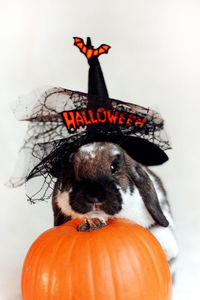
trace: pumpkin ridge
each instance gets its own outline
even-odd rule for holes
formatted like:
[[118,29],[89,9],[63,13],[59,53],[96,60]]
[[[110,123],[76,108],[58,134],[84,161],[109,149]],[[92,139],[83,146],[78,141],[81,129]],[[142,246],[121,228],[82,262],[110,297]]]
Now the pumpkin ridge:
[[[88,271],[88,266],[87,262],[90,260],[91,254],[89,251],[89,245],[91,240],[90,233],[91,232],[81,232],[77,231],[78,242],[74,244],[74,252],[75,256],[73,259],[73,268],[71,274],[72,278],[75,278],[73,286],[73,291],[74,295],[76,294],[76,290],[74,290],[74,286],[77,287],[78,285],[79,294],[78,292],[77,298],[73,298],[69,300],[78,300],[80,299],[85,300],[85,292],[88,293],[87,289],[89,285],[84,286],[85,279],[85,275]],[[78,283],[77,275],[76,277],[77,271],[78,270],[79,274],[81,274],[80,280]],[[91,280],[88,280],[89,283],[91,283]],[[79,263],[80,265],[80,270],[79,267]],[[93,299],[95,298],[91,298],[91,300]],[[87,233],[86,234],[86,235],[83,234]],[[78,260],[77,258],[78,255]]]
[[[128,258],[131,263],[131,267],[135,276],[133,276],[141,280],[141,263],[139,261],[138,257],[132,254],[135,254],[133,253],[133,249],[129,246],[127,249],[126,254]],[[143,294],[143,290],[141,291],[142,295],[140,295],[141,299],[145,299]],[[138,252],[138,246],[137,244],[137,249],[135,248],[134,247],[134,252],[136,251]],[[135,284],[134,282],[133,285]]]
[[[152,233],[148,231],[154,238],[154,245],[152,250],[152,240],[151,243],[151,247],[149,244],[149,237],[145,232],[145,239],[142,239],[141,234],[140,236],[139,232],[136,233],[139,240],[144,244],[146,249],[148,252],[151,259],[151,265],[153,265],[155,269],[153,270],[154,272],[154,276],[156,276],[159,283],[159,286],[162,286],[163,289],[163,286],[162,282],[163,280],[163,275],[161,278],[160,273],[160,263],[158,267],[158,261],[157,254],[155,257],[155,251],[158,252],[158,250],[157,245],[162,250],[162,248],[158,240],[154,237]],[[164,252],[162,251],[159,251],[159,261],[161,254],[164,258],[165,256],[166,264],[166,269],[167,267],[167,261]],[[162,295],[157,294],[159,298],[155,299],[156,300],[163,300]],[[171,280],[170,271],[168,273]],[[165,284],[165,289],[168,289],[169,287],[168,288]],[[149,264],[149,261],[146,262]],[[166,290],[164,293],[165,294],[166,294]],[[156,246],[155,248],[155,244],[157,244]],[[152,253],[153,251],[154,255]],[[162,291],[163,294],[163,290]],[[170,297],[169,298],[170,300]]]
[[[135,228],[139,228],[137,224],[133,225],[136,227],[128,226],[132,224],[126,223],[126,228],[127,234],[129,231],[130,235],[129,233],[128,235],[129,239],[125,241],[126,243],[126,245],[124,244],[126,251],[126,256],[128,260],[130,263],[132,274],[134,274],[134,278],[142,279],[141,278],[141,264],[139,259],[138,256],[134,255],[135,251],[136,252],[138,253],[141,246],[137,244],[137,237],[135,233]],[[142,290],[139,292],[141,293],[140,295],[141,299],[145,299],[144,296],[144,291]],[[132,243],[134,246],[131,247]],[[134,287],[135,283],[135,281],[133,284]]]
[[[68,256],[68,261],[72,261],[73,253],[74,248],[78,239],[79,239],[79,235],[77,234],[73,236],[73,241],[71,245],[70,244],[71,249],[70,254]],[[70,288],[70,292],[69,296],[70,294],[69,300],[75,300],[73,296],[73,292]],[[74,270],[70,270],[69,275],[71,275],[67,277],[70,279],[68,279],[71,283],[72,281],[72,271]],[[64,298],[62,299],[57,299],[60,300],[65,300]]]
[[[22,293],[22,297],[24,297],[24,289],[25,291],[25,296],[26,294],[26,289],[22,288],[24,287],[24,273],[29,273],[30,268],[31,270],[32,265],[38,264],[41,258],[40,259],[40,255],[43,251],[46,246],[43,242],[43,238],[39,240],[40,245],[38,248],[38,244],[36,248],[36,242],[33,242],[31,246],[31,250],[30,255],[26,256],[24,263],[24,266],[22,270],[22,274],[21,276],[22,278],[21,283]],[[31,279],[38,277],[35,275],[37,274],[39,270],[35,268],[30,277],[30,282],[32,283],[35,281]],[[34,291],[35,287],[34,284],[31,284],[32,296]],[[34,262],[32,262],[32,257],[36,256],[36,258]],[[28,267],[28,271],[27,268],[27,266]],[[34,299],[37,300],[37,299],[38,298]],[[40,237],[42,236],[41,234]],[[27,265],[28,263],[28,266]]]
[[[112,299],[114,300],[114,299],[117,300],[116,295],[117,295],[116,290],[117,285],[114,278],[114,274],[113,273],[115,272],[110,272],[111,274],[112,281],[113,285],[112,286],[114,285],[113,292],[114,298]],[[110,246],[110,239],[107,244],[106,242],[107,247],[104,247],[106,253],[108,258],[109,264],[110,269],[112,269],[112,266],[111,259],[108,249],[109,244]]]
[[[143,276],[141,273],[141,265],[140,261],[147,266],[148,266],[149,262],[149,259],[152,258],[152,253],[150,253],[148,248],[147,248],[145,243],[144,241],[145,239],[141,235],[140,233],[142,232],[134,231],[134,236],[135,234],[136,238],[141,242],[137,244],[137,252],[139,253],[140,257],[137,256],[137,262],[139,266],[139,268],[136,268],[137,276],[140,280],[140,283],[143,283]],[[152,295],[147,295],[145,290],[144,288],[141,292],[141,299],[145,299],[149,298],[152,299]],[[145,237],[146,239],[146,228],[142,233]],[[140,226],[138,224],[136,228],[140,230]],[[148,251],[148,259],[147,261],[146,257]],[[152,270],[151,268],[151,272],[152,274]],[[154,300],[156,300],[155,297]],[[155,296],[154,294],[153,297]],[[145,250],[144,248],[145,246]],[[149,282],[148,283],[149,285]]]
[[[112,255],[114,268],[113,277],[117,272],[117,276],[116,277],[125,282],[126,281],[122,278],[124,274],[123,272],[121,273],[119,269],[118,262],[121,258],[122,255],[127,257],[127,253],[129,252],[128,248],[123,247],[122,250],[120,246],[120,248],[118,252],[112,251],[112,250],[112,247],[108,250],[113,252],[112,253]],[[125,285],[123,285],[123,291],[119,290],[118,288],[118,284],[117,284],[114,279],[115,284],[115,288],[117,297],[116,299],[121,299],[125,298],[126,293],[127,293]],[[117,242],[121,243],[119,244],[123,243],[123,246],[128,243],[125,242],[123,238],[122,239],[118,237],[118,240],[115,240],[115,243],[119,243]],[[117,226],[115,229],[116,230],[118,230]],[[116,246],[115,244],[114,246]]]
[[[93,281],[91,282],[92,290],[91,295],[92,293],[93,297],[91,300],[95,300],[94,296],[95,298],[95,288],[93,274],[94,274],[93,267],[93,263],[91,259],[88,259],[88,263],[90,272],[90,278],[91,278],[93,279],[89,281]],[[92,251],[91,243],[90,241],[92,240],[88,240],[88,243],[89,253],[93,252]]]
[[[138,233],[138,239],[142,241],[142,242],[145,246],[146,250],[148,251],[149,257],[147,262],[146,262],[148,267],[149,265],[149,259],[151,259],[151,264],[153,261],[155,268],[153,269],[151,269],[151,271],[153,270],[154,275],[159,283],[159,287],[160,286],[161,280],[160,276],[158,276],[159,274],[159,270],[157,265],[157,261],[154,256],[153,254],[152,256],[152,249],[149,248],[149,244],[146,239],[142,239],[140,235]],[[160,294],[158,299],[157,297],[157,300],[162,300],[162,295],[160,299]],[[154,289],[152,285],[152,289],[156,290],[155,289],[155,287]],[[153,281],[152,284],[153,286]]]
[[[59,254],[60,249],[65,241],[66,240],[66,236],[64,234],[62,238],[59,237],[59,241],[57,242],[56,246],[53,246],[53,250],[55,250],[51,253],[51,264],[52,266],[54,262],[55,263],[53,259],[55,257],[60,257],[56,254]],[[51,299],[52,295],[54,296],[53,293],[54,292],[52,284],[50,284],[51,287],[48,294],[47,295],[47,299]],[[72,241],[72,246],[71,244],[72,250],[73,252],[73,246],[75,242],[75,240],[74,242],[75,236],[73,236],[73,239],[70,237]],[[59,270],[54,270],[55,273],[59,272],[57,271]],[[50,265],[50,262],[48,262],[49,263]],[[63,299],[58,299],[61,300]],[[50,268],[51,270],[51,267]]]

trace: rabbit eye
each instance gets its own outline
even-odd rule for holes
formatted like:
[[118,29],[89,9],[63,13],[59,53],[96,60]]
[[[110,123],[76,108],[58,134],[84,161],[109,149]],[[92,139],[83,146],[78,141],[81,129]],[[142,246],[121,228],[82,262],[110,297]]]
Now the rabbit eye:
[[114,161],[111,165],[110,170],[111,168],[111,173],[113,174],[117,172],[119,169],[119,167],[117,163],[115,162]]

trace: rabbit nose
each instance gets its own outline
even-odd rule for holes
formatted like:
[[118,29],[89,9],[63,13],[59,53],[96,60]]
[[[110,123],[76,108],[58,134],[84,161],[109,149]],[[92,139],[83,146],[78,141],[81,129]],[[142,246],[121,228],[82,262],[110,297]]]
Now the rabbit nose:
[[86,197],[88,202],[93,203],[99,203],[101,198],[102,198],[102,193],[103,195],[102,188],[100,189],[99,187],[95,186],[90,186],[86,192]]
[[99,202],[95,202],[94,206],[94,210],[101,210],[102,205],[103,204]]
[[91,203],[92,203],[96,204],[100,202],[99,199],[98,195],[95,196],[94,194],[89,194],[87,193],[86,197],[88,202]]

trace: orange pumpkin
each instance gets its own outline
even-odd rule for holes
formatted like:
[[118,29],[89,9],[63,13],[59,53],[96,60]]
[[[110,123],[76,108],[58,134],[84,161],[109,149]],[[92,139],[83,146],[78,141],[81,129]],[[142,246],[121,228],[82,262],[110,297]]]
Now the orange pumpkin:
[[41,235],[32,245],[25,259],[22,275],[22,294],[23,300],[146,300],[168,300],[172,299],[172,286],[169,268],[163,251],[159,243],[151,233],[142,227],[124,219],[115,219],[108,221],[108,225],[100,229],[90,232],[78,232],[77,227],[82,221],[77,219],[68,222],[62,225],[48,230]]

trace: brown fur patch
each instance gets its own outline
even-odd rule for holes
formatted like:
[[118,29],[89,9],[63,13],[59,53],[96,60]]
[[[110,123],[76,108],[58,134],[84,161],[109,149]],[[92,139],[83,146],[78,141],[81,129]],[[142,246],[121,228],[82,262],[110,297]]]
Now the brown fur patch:
[[80,148],[72,157],[72,162],[74,166],[75,174],[76,178],[78,179],[83,178],[87,178],[91,180],[96,180],[100,177],[110,177],[112,176],[110,167],[114,159],[116,159],[116,155],[114,153],[114,149],[115,151],[120,153],[120,149],[115,145],[98,142],[93,144],[93,150],[91,153],[88,151],[84,151]]

